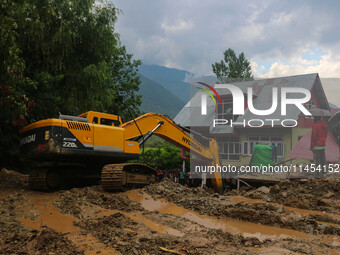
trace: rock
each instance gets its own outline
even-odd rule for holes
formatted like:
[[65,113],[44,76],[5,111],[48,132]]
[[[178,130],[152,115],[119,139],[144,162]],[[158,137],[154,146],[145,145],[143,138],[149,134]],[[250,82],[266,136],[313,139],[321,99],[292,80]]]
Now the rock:
[[323,196],[326,198],[330,198],[334,196],[335,194],[334,193],[329,191],[326,195]]
[[252,245],[253,244],[249,241],[246,241],[244,244],[245,247],[251,247]]
[[310,181],[307,179],[300,179],[300,181],[299,179],[300,183],[306,183]]
[[270,190],[272,193],[276,193],[280,192],[280,186],[277,184],[273,186],[270,188]]
[[246,197],[253,197],[255,193],[255,190],[252,190],[247,192],[243,195]]
[[262,186],[258,188],[257,191],[265,194],[269,194],[270,190],[269,188],[265,186]]
[[278,213],[282,213],[283,211],[283,206],[282,206],[278,208],[276,212]]
[[296,222],[300,221],[302,219],[302,215],[299,213],[295,213],[291,215],[291,219]]
[[3,168],[2,167],[1,172],[6,174],[10,174],[10,171],[5,168]]
[[265,202],[270,202],[272,200],[268,197],[265,197],[261,200]]
[[145,236],[142,237],[138,240],[141,242],[147,242],[152,240],[153,239]]
[[288,196],[287,192],[283,191],[285,192],[282,192],[282,197],[286,198]]

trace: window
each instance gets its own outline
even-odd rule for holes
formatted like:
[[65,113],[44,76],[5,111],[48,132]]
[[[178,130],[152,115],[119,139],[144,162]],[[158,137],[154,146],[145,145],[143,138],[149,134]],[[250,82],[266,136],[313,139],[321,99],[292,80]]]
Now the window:
[[104,125],[113,126],[119,126],[120,124],[121,123],[117,120],[115,120],[102,118],[100,120],[100,124]]
[[98,124],[98,117],[94,117],[92,123],[94,124]]
[[305,107],[309,110],[313,108],[315,108],[315,102],[310,100],[311,101],[308,101],[305,105]]
[[220,104],[218,104],[217,113],[217,118],[220,119],[224,119],[231,120],[231,118],[234,122],[236,120],[238,116],[234,116],[233,113],[233,107],[232,98],[227,98],[222,100],[222,105]]
[[242,147],[243,149],[242,154],[245,155],[252,155],[253,153],[254,146],[258,144],[266,144],[274,146],[277,148],[277,153],[278,157],[284,157],[284,144],[282,140],[282,137],[276,136],[272,137],[266,136],[249,136],[248,139],[248,141],[244,142]]
[[220,151],[220,157],[221,159],[230,160],[240,160],[241,149],[241,145],[239,141],[239,137],[227,137],[222,141],[218,143]]

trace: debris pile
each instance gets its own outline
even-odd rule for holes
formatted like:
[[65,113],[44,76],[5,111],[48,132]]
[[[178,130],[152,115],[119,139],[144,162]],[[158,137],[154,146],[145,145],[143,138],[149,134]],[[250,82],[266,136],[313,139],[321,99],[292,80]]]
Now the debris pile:
[[135,210],[140,210],[142,209],[141,205],[128,199],[126,195],[121,194],[117,193],[111,193],[103,192],[100,187],[94,186],[95,187],[75,188],[65,191],[58,191],[60,198],[54,202],[54,205],[60,209],[63,213],[72,215],[79,218],[83,207],[101,207],[107,209],[112,209],[128,211]]
[[334,200],[340,200],[340,179],[295,179],[290,181],[288,180],[283,181],[278,184],[271,187],[269,197],[275,202],[289,206],[313,210],[319,210],[332,212],[336,213],[340,212],[340,203],[334,203]]
[[24,188],[28,187],[28,175],[24,175],[17,172],[16,171],[8,170],[4,168],[2,168],[0,174],[0,188],[4,189],[7,188]]
[[340,210],[340,204],[335,202],[335,201],[340,199],[340,179],[336,179],[298,179],[284,180],[277,184],[268,188],[264,186],[256,189],[252,189],[248,187],[238,190],[240,191],[234,190],[226,195],[239,195],[251,198],[258,199],[269,202],[275,202],[284,205],[303,209],[314,210],[319,210],[338,214]]
[[6,238],[4,244],[0,246],[0,253],[3,254],[61,254],[80,255],[85,253],[76,249],[73,243],[62,234],[48,228],[47,228],[40,232],[29,232],[22,229],[20,232],[16,233],[11,236]]

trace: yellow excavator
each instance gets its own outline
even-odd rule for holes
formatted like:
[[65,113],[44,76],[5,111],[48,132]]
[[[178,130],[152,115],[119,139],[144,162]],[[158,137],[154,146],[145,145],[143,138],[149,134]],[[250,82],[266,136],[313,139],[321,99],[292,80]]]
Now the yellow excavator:
[[[156,171],[146,165],[137,163],[124,163],[129,160],[138,159],[140,155],[140,147],[151,135],[156,135],[206,161],[207,164],[220,165],[219,158],[219,149],[216,140],[205,138],[205,143],[194,138],[189,129],[178,125],[172,120],[161,114],[148,113],[123,124],[120,116],[91,111],[76,116],[60,115],[54,118],[38,121],[27,126],[21,130],[20,150],[21,160],[38,162],[40,167],[30,171],[29,182],[31,188],[37,190],[55,190],[61,188],[66,182],[73,180],[76,184],[80,178],[100,176],[103,189],[109,191],[123,190],[128,187],[144,186],[156,181]],[[216,192],[223,193],[223,187],[220,173],[216,173],[212,180]]]

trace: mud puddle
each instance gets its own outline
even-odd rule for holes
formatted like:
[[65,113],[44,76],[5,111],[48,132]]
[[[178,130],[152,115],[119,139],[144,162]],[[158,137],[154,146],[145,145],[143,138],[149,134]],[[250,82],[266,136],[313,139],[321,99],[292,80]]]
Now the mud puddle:
[[175,229],[160,224],[148,219],[142,215],[138,213],[130,213],[119,210],[106,209],[102,209],[99,213],[99,215],[105,216],[109,216],[113,214],[118,212],[123,214],[133,220],[137,220],[142,222],[145,226],[149,227],[150,229],[160,233],[166,233],[175,236],[180,237],[184,236],[184,233]]
[[318,224],[331,225],[329,226],[339,227],[340,229],[340,225],[338,224],[328,222],[318,221],[317,222]]
[[67,238],[77,245],[79,249],[84,251],[84,253],[88,255],[97,254],[116,254],[115,249],[107,247],[103,244],[98,241],[95,237],[90,234],[82,234],[80,227],[74,226],[74,222],[78,220],[74,216],[62,214],[53,204],[54,201],[60,197],[56,194],[46,193],[32,192],[29,197],[30,202],[31,202],[36,210],[37,219],[21,218],[17,218],[17,220],[24,224],[25,227],[31,228],[40,231],[42,231],[45,226],[51,228],[60,233],[67,234]]
[[[232,234],[241,234],[245,237],[255,237],[262,241],[266,239],[297,238],[295,239],[308,239],[312,237],[311,235],[294,230],[286,229],[270,226],[236,220],[219,219],[211,216],[202,215],[198,213],[178,206],[163,199],[154,199],[150,196],[146,194],[142,194],[137,190],[132,190],[125,193],[131,200],[140,203],[147,211],[158,211],[161,213],[169,214],[185,218],[205,227],[211,229],[219,229]],[[329,241],[333,243],[333,239]]]
[[108,247],[104,244],[99,242],[97,238],[90,234],[83,235],[79,235],[79,233],[74,233],[69,235],[68,234],[68,238],[79,247],[79,249],[83,250],[86,255],[94,255],[98,254],[105,255],[109,255],[118,254],[114,248]]
[[51,228],[61,233],[72,233],[76,232],[80,230],[79,228],[73,225],[73,223],[76,219],[75,217],[67,215],[62,214],[59,210],[52,205],[53,201],[58,198],[56,195],[54,195],[43,193],[38,193],[37,195],[31,196],[30,200],[36,210],[37,210],[38,218],[34,220],[29,219],[25,218],[18,218],[19,221],[23,223],[27,227],[29,227],[41,231],[44,226]]
[[284,255],[291,254],[293,253],[289,250],[283,248],[277,247],[273,247],[259,248],[249,247],[248,249],[252,252],[257,253],[255,254],[268,255],[274,255],[272,254],[280,255]]

